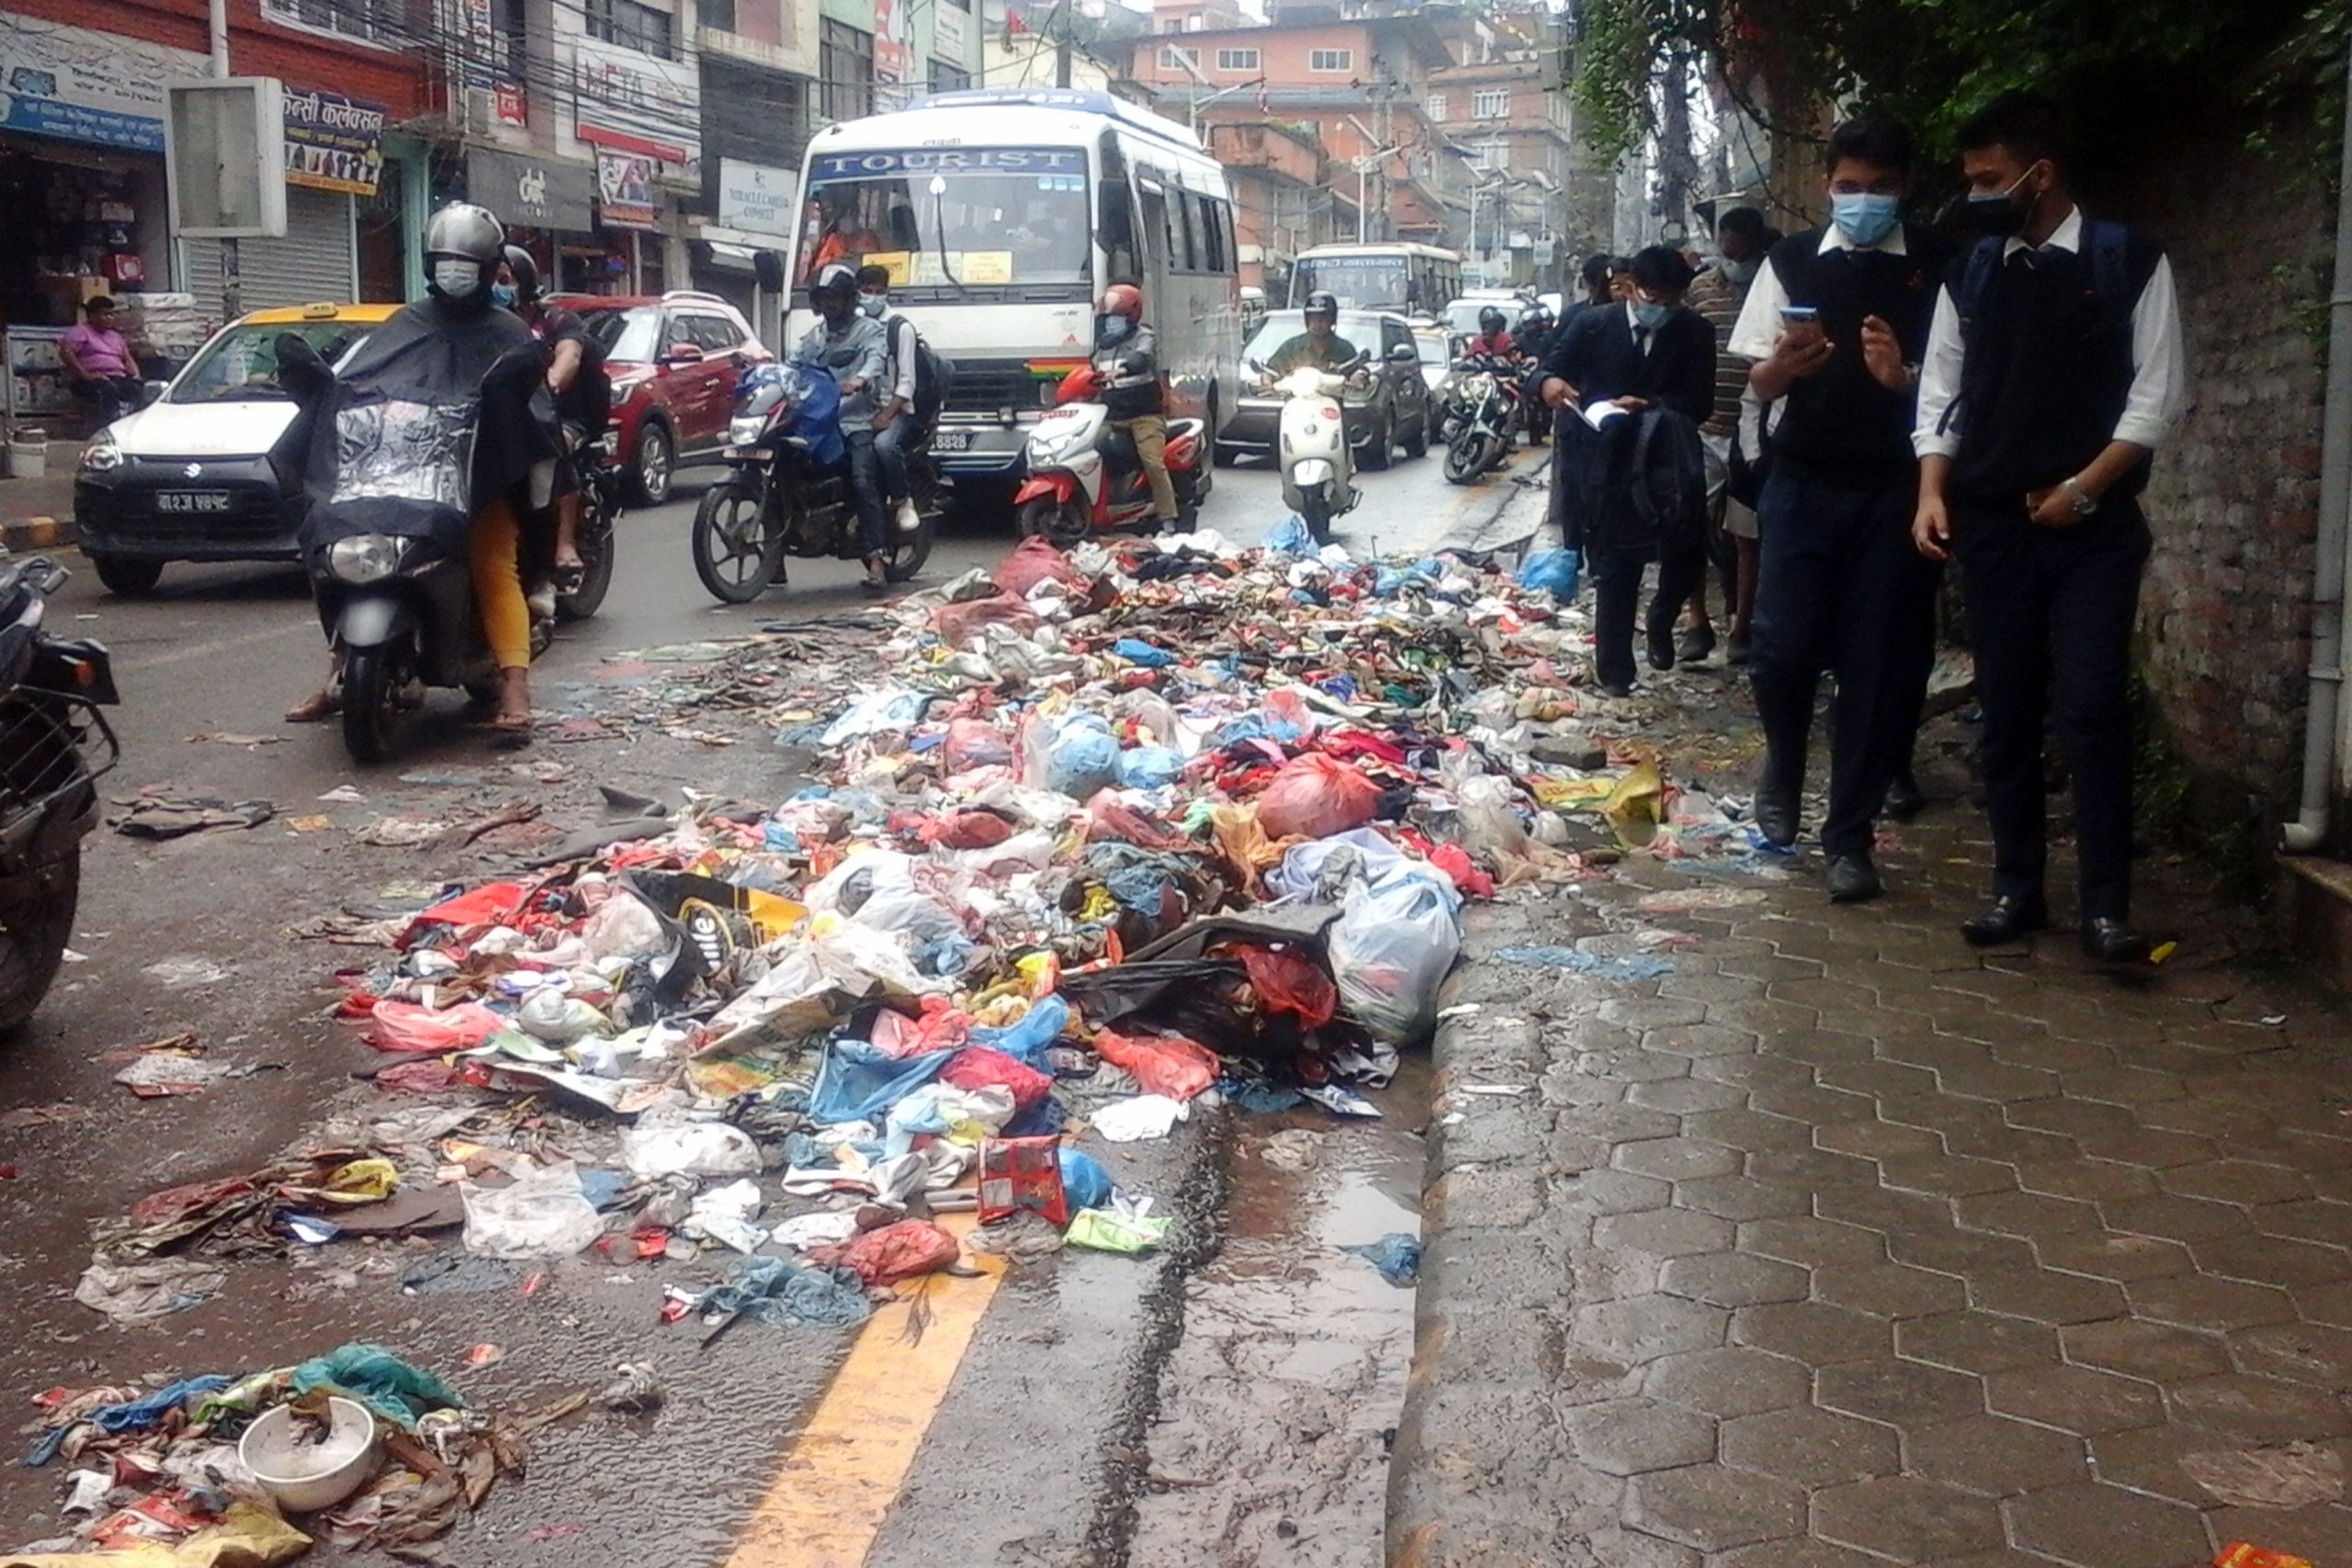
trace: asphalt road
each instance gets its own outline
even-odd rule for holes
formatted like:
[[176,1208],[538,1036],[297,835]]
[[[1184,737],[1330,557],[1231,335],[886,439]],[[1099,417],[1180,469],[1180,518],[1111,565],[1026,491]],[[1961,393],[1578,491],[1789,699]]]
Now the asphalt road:
[[[281,567],[174,567],[150,600],[115,599],[81,570],[51,606],[53,626],[109,644],[122,691],[122,763],[105,787],[117,799],[145,788],[275,805],[271,823],[145,844],[103,829],[88,842],[78,954],[29,1031],[0,1055],[0,1111],[66,1106],[48,1125],[0,1125],[0,1247],[15,1331],[0,1348],[0,1399],[28,1402],[43,1389],[288,1364],[350,1339],[379,1339],[452,1377],[477,1404],[520,1410],[606,1381],[617,1361],[653,1361],[670,1393],[657,1416],[591,1415],[542,1434],[528,1479],[509,1483],[450,1540],[448,1561],[490,1566],[600,1554],[616,1564],[1122,1562],[1142,1466],[1139,1440],[1161,1366],[1181,1334],[1188,1257],[1148,1265],[1078,1253],[1009,1279],[916,1410],[893,1410],[888,1359],[870,1394],[877,1420],[913,1421],[914,1462],[863,1527],[829,1546],[813,1526],[744,1535],[745,1520],[793,1489],[777,1469],[841,1364],[847,1337],[747,1325],[707,1348],[653,1319],[663,1267],[566,1262],[526,1296],[520,1269],[490,1269],[411,1293],[401,1283],[432,1245],[351,1243],[235,1264],[217,1298],[147,1327],[121,1329],[71,1299],[90,1254],[90,1227],[163,1187],[245,1172],[311,1143],[334,1114],[382,1110],[398,1099],[352,1079],[374,1055],[322,1014],[336,996],[330,973],[372,953],[294,939],[286,928],[394,887],[484,874],[503,863],[494,850],[440,851],[362,844],[354,831],[379,818],[533,799],[557,822],[589,822],[598,783],[673,800],[687,786],[775,801],[798,787],[792,759],[757,735],[722,750],[649,730],[583,745],[538,743],[527,758],[563,766],[557,783],[519,779],[451,707],[436,708],[391,769],[356,771],[331,731],[285,726],[280,713],[316,679],[324,659],[300,573]],[[602,615],[565,632],[537,671],[542,710],[592,715],[662,671],[613,655],[864,611],[851,563],[795,563],[793,587],[743,609],[711,604],[687,558],[692,496],[621,522],[618,579]],[[1365,478],[1366,502],[1340,527],[1351,547],[1417,551],[1475,531],[1520,491],[1504,475],[1466,490],[1444,485],[1434,457]],[[195,1096],[141,1100],[109,1081],[126,1047],[189,1030],[220,1059],[258,1070]],[[1226,1163],[1215,1123],[1136,1155],[1135,1180],[1174,1202],[1217,1206]],[[1251,541],[1284,517],[1272,475],[1254,465],[1220,471],[1202,526]],[[0,1512],[22,1541],[56,1533],[60,1472],[0,1466]],[[932,583],[1001,558],[1012,542],[1003,528],[969,517],[956,522],[922,581]],[[1213,1409],[1191,1409],[1186,1432],[1206,1452],[1218,1448]],[[469,1371],[470,1348],[496,1346],[495,1364]],[[402,782],[424,772],[457,773],[465,784]],[[320,799],[349,784],[360,799]]]

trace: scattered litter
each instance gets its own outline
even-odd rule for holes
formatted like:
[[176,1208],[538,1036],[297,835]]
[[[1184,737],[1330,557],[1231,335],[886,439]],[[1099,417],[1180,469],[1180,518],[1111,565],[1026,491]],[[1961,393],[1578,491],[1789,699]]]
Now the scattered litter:
[[74,1299],[83,1305],[125,1323],[146,1323],[206,1302],[227,1282],[224,1269],[190,1259],[169,1259],[133,1263],[102,1260],[93,1261],[75,1285]]
[[1517,1097],[1529,1092],[1529,1086],[1472,1083],[1453,1086],[1451,1092],[1469,1096],[1507,1098]]
[[363,802],[366,797],[356,785],[345,783],[315,797],[319,801],[324,803],[355,804]]
[[1100,1209],[1086,1209],[1074,1215],[1065,1239],[1069,1247],[1136,1257],[1155,1249],[1164,1242],[1172,1223],[1167,1216],[1154,1217]]
[[1658,978],[1672,973],[1675,966],[1668,961],[1648,956],[1610,957],[1559,946],[1510,946],[1495,950],[1494,956],[1502,963],[1551,967],[1595,977],[1637,981]]
[[216,828],[254,829],[271,819],[277,809],[272,803],[257,800],[232,802],[207,796],[180,797],[145,792],[133,799],[115,803],[123,807],[122,815],[111,819],[110,825],[123,835],[152,840],[173,839]]
[[1323,1135],[1310,1129],[1290,1128],[1271,1134],[1260,1153],[1265,1162],[1282,1170],[1296,1173],[1309,1169],[1320,1156]]
[[1189,1114],[1185,1103],[1159,1095],[1145,1095],[1102,1106],[1092,1112],[1090,1119],[1094,1130],[1110,1142],[1124,1143],[1164,1138]]
[[159,960],[143,967],[141,973],[171,990],[215,984],[232,977],[233,970],[228,966],[209,959],[193,955],[175,955]]
[[213,743],[251,749],[282,742],[287,738],[273,734],[247,734],[229,732],[196,734],[187,738],[190,743]]
[[1417,1281],[1422,1253],[1422,1244],[1419,1238],[1407,1234],[1392,1233],[1374,1242],[1344,1246],[1339,1249],[1364,1258],[1372,1263],[1390,1284],[1402,1287],[1413,1285]]

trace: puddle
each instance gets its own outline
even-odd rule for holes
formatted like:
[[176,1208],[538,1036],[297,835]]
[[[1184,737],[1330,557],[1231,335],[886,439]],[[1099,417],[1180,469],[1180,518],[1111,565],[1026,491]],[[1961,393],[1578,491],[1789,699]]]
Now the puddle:
[[1182,1339],[1165,1364],[1126,1561],[1139,1568],[1251,1568],[1275,1561],[1306,1568],[1380,1568],[1389,1444],[1402,1404],[1412,1345],[1413,1290],[1389,1284],[1368,1259],[1339,1249],[1400,1233],[1419,1235],[1427,1059],[1408,1055],[1394,1086],[1376,1097],[1383,1120],[1340,1122],[1309,1107],[1278,1116],[1240,1119],[1236,1135],[1224,1247],[1186,1285]]

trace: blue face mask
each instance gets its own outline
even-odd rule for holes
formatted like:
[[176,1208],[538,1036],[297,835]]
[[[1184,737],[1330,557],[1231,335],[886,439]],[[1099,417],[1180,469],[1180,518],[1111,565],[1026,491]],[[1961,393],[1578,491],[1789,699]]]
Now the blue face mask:
[[1635,319],[1640,325],[1654,330],[1666,320],[1672,307],[1668,304],[1637,300],[1633,307]]
[[1864,247],[1875,245],[1894,229],[1900,215],[1901,198],[1896,196],[1871,193],[1832,193],[1833,221],[1852,243]]
[[514,287],[505,284],[493,284],[491,293],[493,302],[499,307],[511,309],[516,302],[517,295]]

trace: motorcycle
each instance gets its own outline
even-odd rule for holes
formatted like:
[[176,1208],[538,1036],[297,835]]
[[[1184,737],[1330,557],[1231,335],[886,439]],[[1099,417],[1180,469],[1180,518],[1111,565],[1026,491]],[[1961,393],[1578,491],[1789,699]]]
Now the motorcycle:
[[[478,704],[495,698],[498,676],[475,603],[468,551],[475,512],[481,430],[543,431],[548,423],[532,404],[541,393],[544,357],[535,345],[513,349],[494,362],[475,389],[447,392],[420,386],[407,365],[379,367],[380,380],[345,385],[299,337],[280,341],[280,378],[314,423],[308,477],[312,511],[304,529],[304,560],[317,613],[339,663],[329,694],[339,703],[344,742],[354,761],[372,765],[390,755],[400,722],[424,705],[429,688],[458,689]],[[610,577],[609,514],[592,526],[583,502],[582,548],[598,547],[601,565],[571,598],[576,614],[591,613]],[[535,454],[510,440],[501,460],[509,467]]]
[[107,649],[97,641],[56,638],[42,630],[46,602],[68,579],[68,571],[45,557],[10,558],[0,553],[0,1037],[28,1022],[54,979],[71,936],[78,901],[81,840],[95,829],[100,806],[94,781],[116,765],[119,744],[99,706],[119,703]]
[[1272,386],[1283,400],[1278,420],[1277,458],[1281,469],[1283,500],[1305,524],[1317,546],[1330,543],[1333,521],[1355,508],[1363,493],[1353,485],[1353,460],[1344,416],[1344,397],[1351,377],[1365,361],[1361,355],[1355,362],[1329,371],[1305,366],[1280,378]]
[[1443,472],[1448,482],[1468,484],[1505,461],[1511,448],[1516,432],[1530,427],[1525,391],[1510,367],[1495,360],[1464,361],[1456,386],[1470,411],[1448,443]]
[[[1027,478],[1013,497],[1021,536],[1043,536],[1057,547],[1069,548],[1096,531],[1150,527],[1153,503],[1147,476],[1129,434],[1114,426],[1101,397],[1100,376],[1090,365],[1069,372],[1057,389],[1055,405],[1043,415],[1024,447]],[[1168,420],[1163,455],[1178,503],[1177,531],[1190,533],[1196,527],[1200,505],[1211,493],[1214,480],[1204,421],[1186,418]]]
[[[738,384],[736,409],[721,458],[732,471],[704,496],[696,510],[692,536],[694,566],[705,588],[720,602],[741,605],[786,582],[786,557],[860,561],[865,556],[844,434],[840,427],[838,381],[821,366],[766,363],[750,367]],[[925,436],[907,451],[909,480],[919,522],[912,531],[889,523],[885,572],[891,582],[910,581],[926,562],[934,540],[943,497]]]
[[612,461],[616,439],[609,431],[594,440],[581,443],[574,451],[581,489],[580,510],[575,546],[584,566],[575,587],[556,595],[557,618],[569,621],[593,617],[601,606],[613,579],[615,565],[615,525],[622,508],[622,478]]

